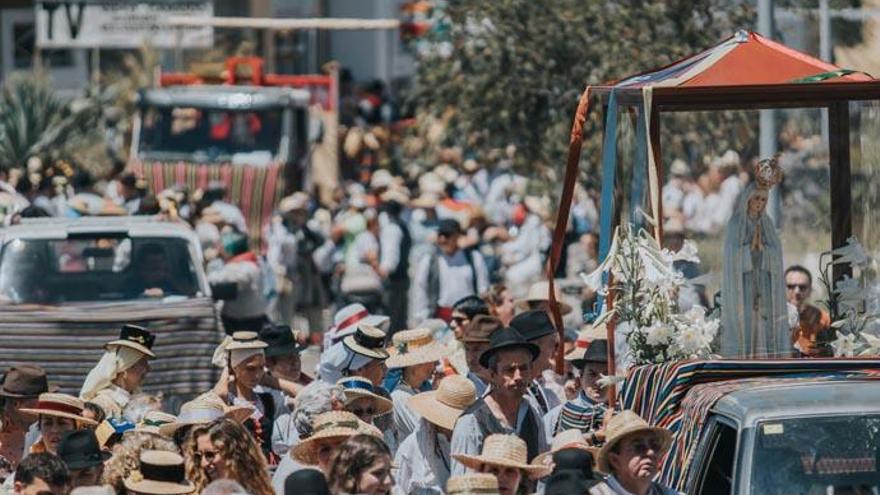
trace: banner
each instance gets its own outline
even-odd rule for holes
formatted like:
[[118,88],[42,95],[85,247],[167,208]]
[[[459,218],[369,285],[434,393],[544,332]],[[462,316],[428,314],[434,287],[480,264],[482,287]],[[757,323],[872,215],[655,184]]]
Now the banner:
[[106,0],[85,2],[81,0],[38,0],[35,4],[36,14],[37,48],[140,48],[146,40],[153,46],[159,48],[172,48],[179,45],[184,48],[205,48],[213,45],[213,27],[201,26],[175,28],[169,25],[168,19],[174,16],[213,17],[213,2],[209,0],[157,1]]

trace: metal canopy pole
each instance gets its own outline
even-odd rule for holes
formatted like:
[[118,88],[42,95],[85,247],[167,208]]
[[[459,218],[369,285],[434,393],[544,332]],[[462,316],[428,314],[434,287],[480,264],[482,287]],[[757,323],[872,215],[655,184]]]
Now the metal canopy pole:
[[[848,101],[837,101],[828,106],[829,124],[830,190],[830,199],[832,226],[832,246],[835,248],[843,246],[852,234],[852,182],[850,148],[850,117]],[[833,280],[839,280],[844,274],[852,276],[851,266],[847,264],[835,264],[833,268]]]
[[[777,134],[774,110],[760,110],[760,127],[759,150],[760,158],[769,158],[777,151]],[[774,26],[773,11],[773,0],[758,0],[758,16],[757,29],[758,33],[767,38],[772,39]],[[774,222],[777,228],[781,228],[781,200],[777,187],[770,190],[768,214]]]

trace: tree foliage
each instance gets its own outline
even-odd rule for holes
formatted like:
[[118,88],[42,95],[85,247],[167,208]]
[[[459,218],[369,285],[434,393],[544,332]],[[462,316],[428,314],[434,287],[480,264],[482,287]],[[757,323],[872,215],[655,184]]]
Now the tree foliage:
[[[753,17],[747,3],[724,0],[492,0],[452,0],[443,9],[442,30],[435,30],[429,49],[421,50],[414,94],[415,109],[419,114],[446,115],[445,145],[457,145],[480,156],[514,143],[518,148],[516,163],[520,168],[558,169],[565,160],[572,115],[585,85],[605,82],[663,65],[713,45],[741,28],[750,28]],[[594,132],[584,154],[595,152],[598,133]]]

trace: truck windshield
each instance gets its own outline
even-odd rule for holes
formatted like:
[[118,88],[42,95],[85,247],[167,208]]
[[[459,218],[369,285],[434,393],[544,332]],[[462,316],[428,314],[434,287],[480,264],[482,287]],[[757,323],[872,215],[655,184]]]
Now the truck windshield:
[[93,237],[61,240],[32,239],[14,239],[4,243],[0,257],[0,302],[7,304],[59,304],[67,302],[115,301],[172,296],[192,297],[198,293],[198,280],[186,240],[181,239],[157,238],[101,237],[97,235]]
[[863,415],[859,416],[839,416],[820,418],[797,418],[765,422],[758,425],[752,469],[751,493],[764,495],[783,494],[877,493],[880,476],[877,465],[880,458],[880,415]]
[[178,106],[162,107],[155,106],[143,108],[139,152],[143,157],[160,159],[164,158],[187,159],[195,161],[222,161],[249,158],[253,161],[270,162],[279,151],[282,132],[282,110],[231,111]]

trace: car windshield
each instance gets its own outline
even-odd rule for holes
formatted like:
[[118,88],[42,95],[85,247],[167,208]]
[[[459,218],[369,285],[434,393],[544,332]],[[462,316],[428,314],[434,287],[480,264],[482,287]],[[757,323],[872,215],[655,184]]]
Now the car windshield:
[[6,304],[59,304],[68,302],[115,301],[173,296],[191,297],[198,293],[198,280],[186,240],[170,238],[94,237],[59,240],[33,239],[14,239],[4,243],[0,257],[0,301]]
[[797,418],[764,422],[758,425],[752,472],[751,493],[764,495],[785,494],[848,494],[877,493],[880,476],[877,465],[880,458],[880,415],[861,415],[812,418]]
[[255,161],[270,161],[280,150],[282,110],[232,111],[179,106],[163,107],[154,106],[143,109],[139,148],[141,153],[147,157],[183,157],[197,161],[233,160],[245,156]]

